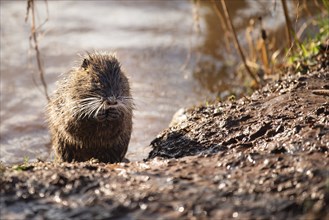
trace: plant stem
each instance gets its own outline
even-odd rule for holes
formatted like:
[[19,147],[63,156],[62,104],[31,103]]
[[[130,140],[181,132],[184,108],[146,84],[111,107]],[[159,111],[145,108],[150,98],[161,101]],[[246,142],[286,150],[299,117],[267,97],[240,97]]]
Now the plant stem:
[[34,44],[34,48],[36,53],[37,62],[39,73],[40,79],[44,89],[44,93],[48,102],[50,99],[48,93],[47,85],[44,76],[44,72],[41,59],[41,56],[38,45],[37,34],[35,23],[35,21],[34,0],[28,0],[27,12],[26,21],[28,17],[28,12],[30,8],[31,12],[31,36],[33,40]]
[[288,10],[286,0],[281,0],[283,9],[286,22],[286,32],[288,39],[288,43],[289,43],[288,47],[292,47],[293,46],[292,42],[292,38],[291,33],[292,27],[288,12]]
[[226,4],[225,0],[221,0],[222,5],[224,12],[224,14],[227,20],[232,33],[233,33],[235,47],[236,47],[238,51],[246,69],[249,75],[259,84],[259,80],[257,76],[252,72],[246,62],[246,59],[243,52],[238,40],[236,32],[230,17]]

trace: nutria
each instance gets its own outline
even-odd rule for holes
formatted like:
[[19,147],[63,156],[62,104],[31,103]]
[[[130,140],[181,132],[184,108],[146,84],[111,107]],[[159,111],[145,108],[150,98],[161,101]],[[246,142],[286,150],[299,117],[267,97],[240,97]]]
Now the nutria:
[[52,140],[52,144],[55,154],[57,160],[70,162],[75,161],[85,161],[94,158],[101,162],[106,162],[113,163],[122,161],[127,151],[132,129],[132,118],[133,102],[128,79],[122,70],[120,64],[114,55],[94,52],[95,53],[88,53],[82,60],[80,66],[69,71],[63,79],[58,82],[58,87],[55,93],[50,99],[47,109],[47,117]]

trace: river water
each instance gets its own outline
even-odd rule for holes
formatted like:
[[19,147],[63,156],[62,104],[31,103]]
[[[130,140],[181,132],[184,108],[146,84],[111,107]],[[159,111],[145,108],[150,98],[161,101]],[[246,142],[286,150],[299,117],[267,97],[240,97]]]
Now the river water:
[[[48,21],[40,28],[39,45],[42,56],[49,93],[54,92],[55,84],[61,74],[69,70],[73,65],[77,65],[78,54],[83,54],[87,51],[99,50],[116,52],[119,59],[131,82],[132,90],[136,105],[133,132],[127,156],[131,160],[140,160],[146,157],[149,151],[149,144],[158,133],[168,126],[174,113],[180,108],[194,105],[219,97],[224,97],[232,93],[239,94],[244,93],[243,84],[226,65],[229,61],[240,59],[234,53],[228,54],[223,48],[223,31],[210,4],[206,3],[197,8],[191,1],[146,1],[48,1]],[[0,96],[1,106],[0,115],[1,119],[0,132],[0,160],[4,163],[16,163],[25,160],[52,160],[50,138],[44,116],[46,101],[42,89],[36,67],[34,51],[30,48],[30,23],[24,21],[26,13],[26,1],[1,1],[1,92]],[[233,1],[229,6],[238,29],[243,27],[250,17],[264,16],[264,25],[273,30],[278,29],[284,21],[281,10],[277,9],[273,15],[273,3],[269,1],[260,1],[256,5],[255,1]],[[37,1],[36,6],[36,20],[39,25],[47,18],[47,8],[44,1]],[[244,36],[241,31],[240,38]]]

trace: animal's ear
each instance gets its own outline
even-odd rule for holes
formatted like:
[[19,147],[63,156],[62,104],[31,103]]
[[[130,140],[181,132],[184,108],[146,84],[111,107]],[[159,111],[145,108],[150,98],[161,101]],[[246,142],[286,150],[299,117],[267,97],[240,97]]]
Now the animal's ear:
[[82,68],[87,69],[88,65],[89,67],[90,61],[89,60],[85,58],[82,63],[81,66]]

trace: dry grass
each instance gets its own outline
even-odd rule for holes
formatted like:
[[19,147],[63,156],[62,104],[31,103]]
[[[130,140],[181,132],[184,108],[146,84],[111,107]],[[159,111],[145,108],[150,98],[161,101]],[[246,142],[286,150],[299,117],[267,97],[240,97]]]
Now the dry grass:
[[[230,49],[230,42],[233,42],[237,51],[241,58],[241,62],[245,69],[244,74],[248,74],[258,86],[264,82],[264,78],[282,71],[282,67],[287,67],[290,63],[286,61],[289,60],[291,56],[296,56],[296,53],[301,50],[305,51],[305,46],[301,41],[302,33],[311,26],[313,27],[319,27],[318,21],[312,13],[306,0],[295,0],[288,3],[294,3],[288,9],[287,0],[277,0],[273,1],[273,11],[282,9],[285,21],[286,37],[287,44],[284,45],[277,42],[282,42],[282,39],[278,39],[273,36],[268,34],[263,25],[262,17],[255,19],[251,19],[248,26],[245,29],[245,35],[247,46],[247,48],[242,48],[241,44],[238,39],[236,31],[230,14],[230,10],[227,6],[227,0],[211,0],[213,11],[217,16],[220,24],[224,32],[224,41],[226,52],[231,53]],[[311,0],[319,13],[324,18],[328,16],[329,8],[329,0]],[[301,13],[305,13],[310,19],[297,30],[297,23]],[[254,38],[256,31],[259,31],[258,38]],[[292,21],[291,16],[293,13],[296,21]],[[259,2],[260,6],[263,3]],[[258,26],[259,30],[255,27]]]

